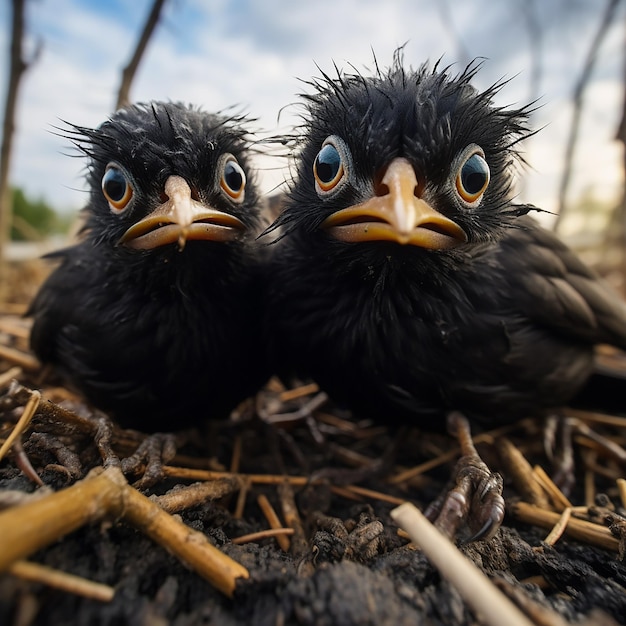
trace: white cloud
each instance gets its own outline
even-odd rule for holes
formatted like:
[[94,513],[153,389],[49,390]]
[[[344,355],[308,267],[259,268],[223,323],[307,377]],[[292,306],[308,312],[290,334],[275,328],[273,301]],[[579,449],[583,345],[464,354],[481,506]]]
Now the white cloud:
[[[388,65],[396,46],[408,41],[405,58],[413,65],[444,55],[444,64],[456,61],[458,39],[444,25],[444,16],[437,4],[400,0],[383,3],[372,0],[320,0],[304,3],[270,0],[262,3],[191,0],[171,1],[142,62],[132,94],[136,100],[167,99],[195,102],[212,111],[235,104],[259,119],[259,126],[276,132],[278,110],[297,100],[295,93],[308,89],[297,79],[320,75],[315,63],[332,74],[334,61],[342,68],[372,66],[372,47],[381,65]],[[86,0],[42,0],[31,4],[27,23],[32,39],[43,38],[43,55],[25,76],[20,96],[12,173],[13,182],[61,209],[79,208],[85,196],[71,189],[82,186],[80,175],[83,163],[60,154],[68,150],[68,142],[50,132],[60,119],[87,126],[99,125],[111,112],[122,69],[131,54],[150,1],[131,3],[117,14]],[[544,13],[542,107],[533,117],[533,126],[548,126],[528,143],[528,157],[534,169],[527,172],[523,198],[554,211],[556,195],[570,113],[568,98],[596,23],[598,10],[585,5],[587,13],[567,14],[567,21],[558,22],[551,13],[564,6],[557,0],[538,4]],[[515,78],[502,90],[498,103],[520,105],[529,99],[530,62],[529,39],[523,20],[510,18],[517,5],[476,0],[465,3],[449,2],[449,15],[469,55],[489,57],[476,81],[482,89],[504,75]],[[617,28],[603,48],[596,73],[599,78],[589,92],[572,190],[575,195],[591,184],[602,194],[613,193],[620,181],[620,152],[612,138],[621,109],[620,33]],[[284,177],[280,172],[270,171],[277,161],[264,158],[264,187],[268,190]],[[280,119],[283,125],[294,124],[296,111],[289,107]],[[6,85],[6,66],[0,67],[0,81]],[[6,29],[0,39],[6,50],[8,43]]]

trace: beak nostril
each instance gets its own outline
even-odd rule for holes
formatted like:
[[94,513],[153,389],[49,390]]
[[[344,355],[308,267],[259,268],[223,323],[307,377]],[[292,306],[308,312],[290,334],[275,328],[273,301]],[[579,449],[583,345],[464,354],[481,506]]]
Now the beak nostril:
[[163,190],[160,194],[159,198],[161,203],[163,204],[169,200],[169,197]]
[[390,191],[388,185],[381,182],[376,185],[375,184],[374,192],[377,197],[382,197],[388,195],[389,195]]
[[420,176],[418,176],[417,179],[416,184],[414,188],[413,193],[416,198],[418,198],[422,199],[424,194],[425,188],[425,183],[424,179]]
[[200,202],[200,197],[197,188],[193,187],[191,190],[191,198],[195,201]]

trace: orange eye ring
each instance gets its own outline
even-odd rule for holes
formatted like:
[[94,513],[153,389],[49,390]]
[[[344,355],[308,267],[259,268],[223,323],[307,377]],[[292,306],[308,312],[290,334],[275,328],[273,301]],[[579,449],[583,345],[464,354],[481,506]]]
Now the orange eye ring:
[[103,176],[101,185],[103,194],[107,201],[111,210],[115,213],[121,213],[126,209],[133,197],[134,191],[128,175],[121,168],[115,164],[112,163],[107,165]]
[[314,161],[313,168],[316,190],[320,196],[324,196],[337,189],[346,181],[349,168],[349,152],[347,147],[343,141],[338,137],[334,136],[330,136],[324,142]]
[[461,160],[461,163],[457,170],[455,185],[460,198],[466,204],[474,206],[479,202],[488,186],[490,179],[490,170],[482,151],[478,146],[471,146],[465,151],[467,156]]
[[219,183],[222,190],[226,195],[230,199],[237,203],[243,202],[245,194],[246,174],[234,156],[230,154],[226,154],[222,157],[219,169],[220,173]]

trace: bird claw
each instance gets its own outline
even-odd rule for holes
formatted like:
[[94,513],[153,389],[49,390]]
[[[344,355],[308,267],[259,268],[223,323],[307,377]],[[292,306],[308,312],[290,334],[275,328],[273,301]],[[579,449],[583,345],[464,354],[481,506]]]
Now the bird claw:
[[381,522],[368,513],[361,513],[358,520],[348,520],[344,523],[341,519],[327,516],[322,513],[317,513],[315,520],[318,530],[313,540],[313,544],[316,548],[316,561],[327,561],[336,562],[344,559],[364,563],[371,559],[378,553],[383,537],[384,528]]
[[165,477],[164,466],[174,457],[181,442],[175,434],[167,433],[155,433],[146,437],[131,456],[123,459],[121,463],[121,469],[125,475],[142,473],[141,478],[132,485],[139,490],[146,489],[161,481]]
[[425,514],[445,535],[451,538],[455,537],[462,525],[466,524],[472,535],[462,543],[468,543],[479,540],[489,540],[494,536],[502,523],[505,511],[505,503],[502,496],[503,480],[500,474],[492,472],[480,457],[473,444],[468,422],[460,413],[451,413],[448,420],[449,428],[458,438],[463,454],[455,466],[452,481],[437,499],[427,507]]
[[622,463],[626,462],[626,450],[610,439],[598,433],[577,417],[568,417],[561,415],[552,415],[546,421],[543,431],[544,448],[553,465],[552,477],[553,481],[566,496],[570,493],[575,484],[574,436],[581,436],[591,441],[597,449],[601,449],[606,456],[611,457]]
[[101,457],[104,468],[113,467],[121,467],[120,459],[113,449],[113,435],[116,427],[112,420],[107,415],[100,411],[96,410],[93,416],[86,418],[94,427],[93,440]]
[[545,421],[543,437],[545,451],[553,466],[553,474],[552,479],[565,495],[569,494],[575,483],[574,471],[575,467],[573,437],[573,421],[560,415],[552,415]]

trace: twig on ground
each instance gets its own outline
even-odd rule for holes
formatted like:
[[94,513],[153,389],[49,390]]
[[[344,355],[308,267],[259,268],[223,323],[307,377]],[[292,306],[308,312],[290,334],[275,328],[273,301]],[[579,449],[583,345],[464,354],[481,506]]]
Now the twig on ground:
[[434,527],[416,507],[408,502],[391,511],[392,517],[410,536],[413,542],[420,546],[426,556],[447,580],[455,587],[469,606],[490,626],[499,626],[503,624],[510,626],[533,626],[532,622],[468,559],[441,533]]
[[283,482],[278,487],[278,494],[281,502],[282,512],[287,526],[292,528],[294,532],[291,542],[291,552],[294,557],[298,558],[305,554],[309,548],[304,528],[295,500],[292,485],[287,482]]
[[249,534],[234,538],[231,540],[233,544],[238,545],[248,543],[257,542],[260,540],[268,538],[278,538],[280,536],[286,537],[294,534],[294,530],[291,528],[279,528],[277,529],[269,529]]
[[[257,502],[270,526],[274,530],[285,528],[284,527],[277,514],[268,499],[264,494],[260,494],[257,498]],[[284,552],[288,552],[290,548],[290,542],[288,537],[282,533],[276,536],[277,543]]]
[[161,496],[154,496],[149,498],[165,511],[169,513],[176,513],[201,504],[208,501],[219,499],[240,489],[244,481],[238,480],[237,476],[230,477],[208,482],[195,483],[191,485],[176,488]]
[[104,584],[96,582],[42,565],[22,560],[13,563],[8,570],[12,575],[25,580],[42,584],[77,595],[103,602],[111,601],[115,592],[114,588]]
[[572,512],[571,506],[564,509],[564,510],[556,523],[546,538],[545,537],[544,543],[551,546],[555,544],[559,539],[565,531],[566,527],[569,522]]
[[503,437],[498,439],[498,443],[497,447],[500,459],[504,467],[504,472],[506,476],[511,478],[516,489],[523,500],[531,503],[543,508],[549,508],[549,500],[540,484],[537,481],[536,477],[530,464],[519,450],[509,439]]
[[[619,542],[606,527],[583,520],[571,517],[565,529],[565,534],[571,537],[593,545],[617,552],[619,548]],[[548,511],[524,502],[511,504],[510,511],[514,518],[525,523],[551,529],[560,520],[560,513]]]
[[574,506],[546,473],[541,466],[535,465],[533,471],[535,478],[545,491],[549,497],[556,510],[560,513],[566,508]]
[[249,578],[247,569],[215,548],[203,534],[193,530],[164,511],[156,504],[128,485],[119,468],[111,467],[104,470],[97,469],[85,479],[68,488],[41,499],[0,513],[0,535],[3,544],[0,553],[0,571],[6,571],[17,560],[22,559],[84,525],[105,519],[126,521],[170,551],[224,594],[232,596],[238,578]]
[[36,391],[31,391],[29,397],[23,410],[22,414],[13,430],[0,448],[0,460],[5,456],[13,444],[29,425],[39,405],[41,398],[40,392]]
[[41,362],[32,355],[26,352],[0,344],[0,358],[27,371],[32,372],[38,371],[41,367]]

